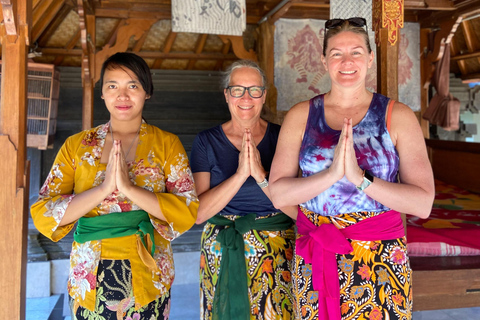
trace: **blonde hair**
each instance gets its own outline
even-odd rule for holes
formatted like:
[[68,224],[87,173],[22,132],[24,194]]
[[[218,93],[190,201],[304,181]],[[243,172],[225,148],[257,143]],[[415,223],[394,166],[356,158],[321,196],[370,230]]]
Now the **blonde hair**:
[[325,34],[324,38],[323,47],[323,55],[326,56],[326,51],[329,39],[341,33],[342,32],[347,32],[347,31],[362,35],[364,37],[368,52],[369,53],[373,52],[372,51],[369,40],[369,37],[367,31],[362,27],[357,27],[350,24],[348,20],[345,20],[342,24],[334,28],[328,29]]

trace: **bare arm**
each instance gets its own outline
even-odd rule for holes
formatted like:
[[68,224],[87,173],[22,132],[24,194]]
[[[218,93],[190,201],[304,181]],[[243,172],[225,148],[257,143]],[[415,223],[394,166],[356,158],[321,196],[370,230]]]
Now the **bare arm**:
[[193,174],[195,182],[200,205],[199,205],[196,223],[200,224],[214,216],[226,206],[237,193],[248,177],[244,177],[237,172],[229,178],[225,180],[214,188],[210,189],[210,172],[198,172]]
[[414,114],[409,107],[403,104],[396,102],[394,106],[391,123],[391,136],[396,146],[400,159],[399,171],[400,175],[400,183],[392,183],[379,179],[375,178],[374,183],[364,190],[366,194],[388,207],[400,212],[415,215],[422,218],[428,217],[431,211],[434,195],[434,186],[433,173],[428,158],[422,131]]
[[[258,184],[263,181],[267,174],[261,163],[261,159],[259,151],[256,146],[254,141],[251,137],[251,134],[247,134],[247,139],[249,151],[249,159],[251,176],[255,179]],[[285,207],[279,208],[281,211],[289,216],[293,219],[297,218],[298,211],[296,206]],[[261,189],[271,202],[272,198],[270,190],[270,185]]]

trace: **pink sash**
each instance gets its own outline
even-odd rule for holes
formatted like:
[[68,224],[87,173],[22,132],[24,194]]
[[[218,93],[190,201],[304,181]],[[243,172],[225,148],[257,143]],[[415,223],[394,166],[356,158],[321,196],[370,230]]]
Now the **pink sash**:
[[296,240],[296,253],[304,258],[306,263],[311,263],[312,267],[312,282],[314,290],[318,291],[319,295],[318,310],[318,320],[330,320],[341,319],[340,308],[340,288],[338,278],[336,254],[348,254],[354,250],[347,238],[362,241],[366,241],[387,240],[401,238],[405,235],[401,216],[399,212],[391,210],[374,217],[365,219],[353,225],[343,229],[339,229],[332,224],[324,224],[317,226],[310,221],[299,208],[299,212],[296,224],[298,229],[298,234],[304,235]]

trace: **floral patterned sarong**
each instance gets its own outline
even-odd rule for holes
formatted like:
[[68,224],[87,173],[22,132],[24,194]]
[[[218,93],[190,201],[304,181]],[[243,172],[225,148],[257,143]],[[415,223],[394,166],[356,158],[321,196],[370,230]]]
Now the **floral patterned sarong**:
[[[412,302],[411,279],[411,270],[406,252],[406,241],[404,237],[399,239],[376,241],[362,241],[350,240],[353,250],[351,254],[337,255],[337,259],[340,288],[340,310],[342,319],[398,319],[404,320],[411,319]],[[293,278],[295,294],[297,301],[295,319],[318,319],[318,292],[313,290],[311,264],[307,264],[301,256],[295,255]],[[324,217],[302,208],[303,212],[310,221],[317,225],[325,223],[332,223],[338,228],[344,228],[365,219],[382,213],[359,212],[331,217]]]
[[96,292],[97,292],[94,312],[91,311],[84,307],[80,306],[72,299],[70,301],[73,313],[72,320],[91,320],[89,319],[104,320],[155,320],[160,319],[165,320],[169,318],[171,299],[169,290],[161,297],[136,310],[135,305],[135,299],[133,295],[132,278],[132,270],[129,260],[106,260],[104,259],[100,261],[98,268],[98,278],[96,284]]
[[[293,260],[293,251],[295,238],[293,227],[283,231],[268,231],[252,230],[243,234],[245,246],[245,260],[248,276],[248,290],[250,301],[250,319],[294,319],[293,312],[294,303],[291,276],[291,268]],[[202,235],[200,265],[200,319],[212,319],[212,308],[217,280],[219,273],[222,251],[220,244],[216,239],[219,232],[225,226],[218,226],[207,222]],[[236,219],[233,215],[225,218]]]

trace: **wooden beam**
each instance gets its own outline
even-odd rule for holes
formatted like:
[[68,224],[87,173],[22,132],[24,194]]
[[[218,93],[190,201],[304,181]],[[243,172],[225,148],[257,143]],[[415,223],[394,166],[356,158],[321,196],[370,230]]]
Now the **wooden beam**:
[[264,118],[269,121],[279,123],[281,120],[277,118],[277,89],[274,83],[274,68],[275,68],[273,56],[274,56],[274,43],[275,25],[270,23],[269,21],[264,21],[259,27],[260,30],[259,35],[257,51],[258,53],[259,64],[264,71],[267,79],[267,94],[263,112],[264,110]]
[[107,58],[108,57],[118,52],[122,52],[127,50],[129,43],[131,37],[138,41],[151,27],[156,21],[155,19],[127,19],[126,23],[127,24],[119,28],[118,32],[114,46],[105,45],[101,51],[95,53],[95,65],[96,67],[93,79],[94,79],[94,83],[99,80],[100,74],[100,67]]
[[116,40],[116,38],[119,28],[125,25],[126,24],[126,20],[124,19],[119,19],[109,35],[106,37],[107,41],[106,41],[105,45],[113,46]]
[[[208,34],[202,34],[198,36],[198,37],[195,49],[195,53],[198,54],[199,54],[202,52],[206,42]],[[194,67],[197,60],[191,59],[193,60],[189,60],[187,67],[187,70],[192,70]]]
[[[164,47],[162,51],[163,51],[164,54],[168,54],[170,51],[176,38],[177,34],[177,33],[170,30],[168,35],[164,43]],[[156,59],[154,63],[152,68],[155,69],[160,69],[163,61],[163,59],[159,58],[154,58]]]
[[133,9],[122,9],[124,8],[117,9],[95,8],[95,16],[98,18],[118,18],[127,19],[131,18],[136,19],[171,20],[171,9],[169,4],[168,10],[159,11],[155,10],[144,10],[147,8],[143,8],[143,10],[134,11]]
[[[81,37],[81,31],[82,30],[78,29],[74,36],[73,36],[67,44],[65,48],[68,50],[74,48],[76,44],[77,44]],[[58,66],[59,65],[61,64],[64,58],[64,56],[62,55],[60,55],[56,57],[53,63],[53,64]]]
[[230,41],[232,45],[234,53],[238,58],[239,59],[246,59],[250,60],[257,61],[257,57],[256,53],[252,50],[247,51],[244,46],[243,37],[239,36],[222,35],[218,35],[225,44],[228,41]]
[[25,319],[27,246],[28,220],[29,168],[26,156],[27,90],[27,58],[31,20],[31,0],[18,0],[12,3],[8,0],[4,3],[13,5],[12,10],[16,34],[8,34],[6,24],[0,25],[0,39],[2,48],[1,65],[0,129],[0,150],[2,150],[2,166],[0,166],[0,176],[2,180],[0,184],[0,224],[3,228],[0,234],[0,255],[5,258],[0,260],[0,277],[1,281],[0,300],[2,304],[0,319]]
[[82,98],[82,129],[85,130],[90,129],[93,125],[93,99],[95,67],[94,61],[95,47],[95,16],[85,14],[89,11],[88,6],[88,2],[81,0],[77,0],[79,18],[80,34],[82,50],[82,85],[83,89]]
[[[225,54],[218,52],[205,52],[198,54],[191,52],[169,52],[167,53],[155,51],[141,51],[136,54],[145,59],[184,59],[188,60],[192,59],[199,60],[215,60],[219,59],[228,60],[235,60],[240,58],[237,55],[233,54]],[[82,55],[82,49],[47,48],[37,50],[45,56],[50,55],[58,56],[56,55],[78,56]],[[255,59],[256,55],[252,53],[251,57]]]
[[51,37],[58,28],[69,14],[73,8],[73,7],[72,3],[68,1],[64,3],[64,4],[53,19],[52,20],[50,24],[46,27],[44,31],[39,37],[37,41],[39,47],[45,47],[50,39]]
[[473,58],[477,58],[480,57],[480,51],[476,51],[478,52],[472,52],[472,53],[456,55],[457,56],[451,57],[450,61],[464,60]]
[[476,73],[474,74],[462,75],[461,78],[463,83],[475,83],[480,82],[480,73]]
[[[451,41],[450,49],[451,53],[451,56],[453,56],[457,55],[459,51],[457,42],[455,37],[453,37]],[[457,63],[458,66],[462,75],[464,75],[468,73],[464,60],[458,60]]]
[[17,34],[17,30],[15,21],[16,11],[14,6],[11,0],[2,0],[2,5],[3,21],[5,25],[5,27],[6,35],[15,37],[16,39]]
[[[472,25],[469,20],[464,20],[460,25],[462,29],[467,47],[469,52],[471,53],[480,51],[479,40],[474,30]],[[480,62],[480,57],[477,57],[477,61]]]
[[398,40],[393,46],[389,42],[389,38],[388,29],[382,28],[376,32],[379,32],[380,43],[377,47],[377,92],[378,92],[392,99],[398,100]]
[[[429,103],[429,88],[424,86],[420,87],[421,94],[420,99],[421,97],[421,108],[419,116],[420,126],[421,126],[424,138],[428,139],[430,137],[429,124],[428,120],[423,119],[423,115],[426,111],[428,107]],[[422,53],[428,48],[428,44],[430,29],[420,29],[420,53],[422,58],[420,60],[420,71],[425,70],[427,67],[428,60],[423,58]],[[427,72],[421,72],[420,79],[422,84],[428,82],[425,78],[428,74]]]
[[171,53],[155,52],[152,51],[148,52],[143,51],[138,53],[138,55],[145,59],[185,59],[189,60],[193,59],[198,60],[215,60],[219,59],[230,60],[244,59],[256,60],[256,54],[250,50],[244,58],[242,58],[235,54],[224,54],[217,52],[204,52],[200,54],[193,53],[189,52],[169,52]]
[[[32,42],[36,42],[40,36],[48,26],[53,20],[64,4],[64,0],[50,2],[50,0],[45,0],[45,4],[40,7],[45,10],[33,14],[36,15],[37,21],[32,25],[31,36]],[[47,4],[50,4],[47,8]]]
[[449,0],[404,0],[404,2],[405,8],[412,9],[420,10],[439,11],[451,11],[456,9],[453,2]]
[[132,50],[133,52],[138,53],[141,49],[142,48],[145,41],[148,35],[148,32],[150,31],[145,31],[138,41],[137,40]]
[[[446,43],[450,43],[452,38],[456,31],[456,30],[462,19],[462,18],[458,16],[454,16],[451,20],[445,20],[441,23],[440,30],[435,33],[433,47],[428,49],[432,50],[424,57],[425,61],[424,67],[421,71],[425,73],[422,78],[425,81],[421,84],[424,88],[428,88],[429,84],[430,84],[434,69],[434,63],[440,59],[443,55]],[[450,60],[454,60],[452,56]]]
[[[231,44],[230,42],[226,42],[228,43],[224,43],[222,47],[222,54],[224,55],[228,54],[229,50],[230,50]],[[224,60],[220,60],[220,58],[217,62],[215,67],[214,70],[222,70],[223,68],[223,64]]]
[[280,9],[271,15],[269,19],[268,18],[269,23],[274,24],[275,22],[286,14],[292,5],[292,1],[288,1],[290,2],[285,3]]

